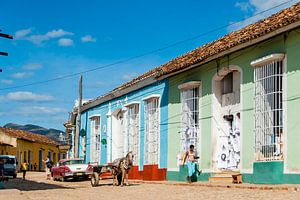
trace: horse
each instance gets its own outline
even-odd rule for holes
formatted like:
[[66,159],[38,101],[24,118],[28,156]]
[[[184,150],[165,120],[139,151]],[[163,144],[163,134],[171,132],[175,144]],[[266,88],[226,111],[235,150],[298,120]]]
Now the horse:
[[124,184],[124,179],[126,175],[126,185],[129,185],[128,180],[128,174],[133,164],[133,156],[134,158],[132,151],[129,151],[126,156],[122,158],[117,159],[113,161],[114,164],[112,168],[113,180],[113,185],[119,185],[119,183],[122,187]]

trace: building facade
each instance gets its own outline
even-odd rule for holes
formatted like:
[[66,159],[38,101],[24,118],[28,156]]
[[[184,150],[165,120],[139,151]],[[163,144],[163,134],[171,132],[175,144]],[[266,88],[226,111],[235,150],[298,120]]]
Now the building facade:
[[45,165],[43,162],[47,155],[55,164],[59,160],[65,158],[66,156],[67,149],[61,149],[59,144],[45,136],[36,134],[30,132],[0,127],[0,155],[12,155],[16,156],[18,163],[18,168],[20,171],[20,165],[23,161],[29,163],[29,170],[36,171],[45,171]]
[[149,180],[165,180],[166,176],[168,139],[167,141],[168,127],[167,123],[168,117],[168,108],[167,101],[168,97],[167,84],[167,80],[162,80],[149,85],[104,102],[90,108],[86,107],[81,114],[80,146],[79,147],[80,157],[85,158],[86,162],[102,164],[109,163],[118,158],[124,157],[131,150],[134,156],[133,168],[131,169],[130,178]]
[[[193,176],[194,181],[212,181],[216,178],[241,172],[244,182],[277,184],[290,183],[300,183],[300,159],[296,156],[300,149],[298,142],[300,137],[298,133],[299,125],[297,115],[300,110],[300,91],[297,87],[300,82],[300,61],[299,57],[300,45],[300,3],[295,5],[267,18],[198,48],[142,75],[116,89],[110,93],[84,104],[81,121],[82,135],[80,142],[86,160],[104,164],[124,155],[127,151],[133,151],[135,158],[131,178],[144,179],[142,175],[148,164],[158,164],[157,168],[166,170],[165,177],[159,179],[186,181],[187,168],[182,166],[183,156],[191,144],[195,145],[195,149],[200,157],[197,167],[202,170],[202,174]],[[148,92],[155,91],[158,86],[160,92]],[[156,174],[153,170],[146,173]]]

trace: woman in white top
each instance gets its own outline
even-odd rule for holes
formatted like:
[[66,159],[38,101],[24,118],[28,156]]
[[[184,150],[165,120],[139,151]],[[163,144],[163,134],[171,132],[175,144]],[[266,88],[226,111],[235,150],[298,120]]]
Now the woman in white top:
[[196,159],[198,159],[197,154],[196,156],[196,151],[194,149],[194,145],[190,145],[190,150],[186,152],[184,159],[183,164],[184,165],[187,159],[188,175],[187,180],[190,184],[192,181],[192,177],[196,170],[196,166],[195,165]]

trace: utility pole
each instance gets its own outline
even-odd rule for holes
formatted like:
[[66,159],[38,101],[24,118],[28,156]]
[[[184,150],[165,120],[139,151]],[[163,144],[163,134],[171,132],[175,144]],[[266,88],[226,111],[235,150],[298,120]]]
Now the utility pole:
[[77,113],[76,128],[74,142],[74,157],[77,158],[79,157],[79,138],[81,126],[81,113],[82,97],[82,75],[80,76],[79,85],[79,96],[78,100]]
[[[9,39],[13,39],[13,36],[7,34],[1,33],[0,33],[0,37],[6,38]],[[8,56],[8,53],[6,52],[0,52],[0,55],[4,56]],[[0,67],[0,72],[2,72],[2,70]],[[1,29],[0,31],[1,32]]]

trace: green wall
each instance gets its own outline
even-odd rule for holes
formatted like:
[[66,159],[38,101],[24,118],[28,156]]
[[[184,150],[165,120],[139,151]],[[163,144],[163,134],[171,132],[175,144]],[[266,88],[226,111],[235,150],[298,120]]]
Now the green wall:
[[[298,155],[300,151],[300,135],[298,130],[300,130],[300,118],[298,117],[300,112],[300,35],[299,30],[289,32],[285,38],[283,34],[274,38],[224,57],[218,60],[220,69],[229,65],[236,65],[242,69],[241,107],[242,131],[241,171],[245,174],[244,180],[247,182],[253,182],[253,163],[255,160],[254,137],[254,91],[253,76],[254,74],[253,67],[249,64],[254,60],[273,53],[286,53],[287,57],[287,69],[286,106],[287,132],[284,133],[286,137],[285,148],[286,148],[285,161],[283,167],[287,169],[286,174],[282,179],[282,182],[288,182],[291,176],[289,172],[300,172],[300,158]],[[180,149],[180,126],[181,116],[180,91],[177,85],[190,81],[201,81],[200,116],[201,143],[200,168],[206,172],[212,173],[212,132],[211,128],[212,120],[212,81],[213,77],[217,72],[218,65],[216,60],[174,76],[169,79],[169,103],[168,110],[169,114],[168,137],[169,141],[168,150],[168,174],[167,178],[181,177],[175,174],[187,173],[183,170],[177,168],[177,155]],[[297,182],[297,179],[290,182]],[[176,172],[171,170],[177,169]]]

